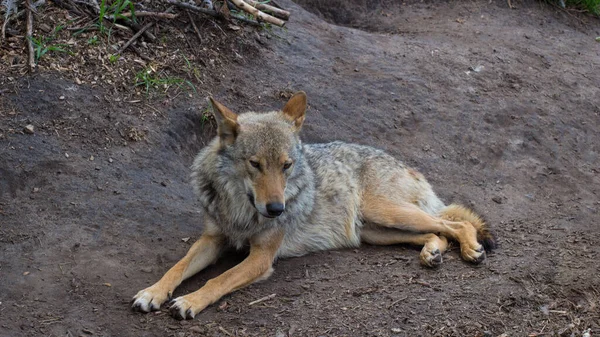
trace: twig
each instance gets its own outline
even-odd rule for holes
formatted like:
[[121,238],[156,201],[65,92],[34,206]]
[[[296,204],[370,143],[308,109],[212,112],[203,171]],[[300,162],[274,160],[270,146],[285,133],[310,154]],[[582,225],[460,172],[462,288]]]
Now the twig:
[[189,11],[186,10],[186,12],[191,23],[196,33],[199,40],[199,43],[202,44],[203,42],[203,41],[197,26],[195,23],[194,19],[189,12]]
[[[176,0],[167,0],[167,2],[176,6],[194,11],[195,12],[206,14],[216,18],[224,18],[222,14],[213,10],[206,9],[185,3],[182,3]],[[247,19],[242,17],[232,15],[231,17],[237,20],[248,24],[255,25],[260,25],[260,23],[256,21]]]
[[215,17],[221,17],[221,15],[217,12],[213,10],[203,8],[195,6],[190,4],[184,3],[174,0],[167,0],[168,3],[183,8],[189,9],[193,11],[209,15]]
[[153,17],[165,19],[174,19],[178,17],[178,14],[162,12],[141,11],[137,11],[133,13],[131,12],[121,13],[120,16],[125,17],[133,17],[131,16],[140,17]]
[[290,12],[270,5],[261,3],[254,0],[245,0],[247,3],[254,7],[258,9],[266,12],[270,12],[273,16],[286,20],[290,18]]
[[249,303],[248,306],[251,306],[258,303],[274,298],[276,295],[274,292],[273,294],[266,296],[256,300]]
[[143,27],[136,33],[132,36],[133,37],[124,44],[115,55],[119,55],[128,47],[138,38],[143,34],[143,32],[150,28],[154,23],[155,22],[150,22]]
[[2,26],[0,41],[4,40],[5,38],[6,27],[9,22],[10,21],[15,20],[19,18],[24,14],[25,14],[25,10],[22,10],[17,13],[11,16],[7,17]]
[[260,21],[264,21],[282,27],[285,25],[285,21],[282,20],[270,15],[265,13],[250,5],[242,0],[231,0],[237,7],[246,12],[256,17]]
[[431,284],[427,282],[420,280],[416,279],[418,280],[414,280],[414,282],[421,285],[429,288],[433,288]]
[[408,297],[406,296],[404,297],[403,297],[391,303],[387,308],[388,309],[392,308],[394,306],[398,303],[402,301],[407,299]]
[[29,63],[29,71],[32,72],[35,70],[35,64],[34,51],[32,39],[33,29],[33,15],[31,7],[31,0],[26,0],[27,10],[27,26],[26,37],[28,49]]
[[219,330],[223,332],[224,333],[229,336],[233,336],[233,334],[232,334],[224,328],[221,326],[219,326]]
[[[144,37],[150,41],[150,42],[154,42],[156,40],[156,36],[153,35],[153,34],[146,30],[146,31],[143,32]],[[142,29],[143,27],[139,24],[132,22],[128,22],[128,23],[136,32]]]
[[57,0],[52,1],[57,4],[61,7],[68,10],[73,12],[81,16],[90,16],[79,8],[79,7],[69,1]]

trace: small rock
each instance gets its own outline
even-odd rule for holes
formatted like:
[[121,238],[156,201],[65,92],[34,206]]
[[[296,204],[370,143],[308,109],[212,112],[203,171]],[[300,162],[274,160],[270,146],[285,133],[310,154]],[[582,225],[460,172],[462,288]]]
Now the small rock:
[[497,196],[496,196],[492,198],[493,201],[499,204],[502,204],[503,202],[501,197]]
[[89,159],[90,161],[94,161],[94,159],[95,159],[93,155],[91,155]]
[[110,163],[112,163],[114,160],[111,158],[109,158],[108,161]]
[[42,31],[46,33],[50,33],[52,30],[52,28],[48,25],[44,23],[43,23],[39,25],[39,27]]
[[67,153],[65,153],[65,157],[68,158],[69,158],[69,154]]
[[37,193],[41,190],[39,188],[35,187],[34,187],[32,191],[33,193]]
[[188,242],[190,239],[190,237],[187,237],[180,239],[184,242]]
[[359,72],[359,69],[357,68],[354,69],[355,72]]
[[394,333],[401,333],[402,331],[402,329],[398,328],[393,328],[390,330]]
[[75,82],[77,85],[81,85],[82,83],[82,82],[79,78],[75,78]]
[[23,131],[28,134],[34,134],[35,130],[34,131],[34,126],[31,124],[29,124],[24,127]]
[[202,327],[198,326],[193,326],[189,328],[190,333],[191,332],[198,333],[204,333],[205,331]]
[[65,98],[65,96],[63,95],[59,97],[59,100],[64,100]]
[[469,67],[469,70],[475,72],[481,72],[484,68],[484,66],[480,65],[473,67]]
[[168,184],[164,181],[163,180],[160,184],[164,187],[168,186],[166,185]]
[[150,267],[144,267],[140,269],[142,272],[146,273],[150,273],[152,272],[152,268]]

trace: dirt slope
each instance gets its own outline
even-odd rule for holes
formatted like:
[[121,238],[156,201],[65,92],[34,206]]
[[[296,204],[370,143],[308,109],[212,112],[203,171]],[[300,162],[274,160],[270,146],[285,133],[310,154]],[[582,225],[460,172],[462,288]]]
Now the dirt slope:
[[[338,2],[298,1],[313,13],[288,0],[279,2],[294,13],[287,30],[273,30],[277,37],[266,41],[260,54],[230,66],[217,86],[201,88],[198,97],[159,102],[125,104],[104,99],[107,94],[50,73],[19,79],[0,100],[0,336],[73,336],[90,334],[104,336],[483,336],[540,334],[580,337],[584,330],[600,331],[599,237],[600,177],[600,50],[593,37],[600,34],[600,23],[595,18],[577,18],[536,3],[523,3],[511,11],[503,1],[432,2],[353,1],[345,8],[346,16],[339,18],[329,12]],[[342,140],[382,147],[424,173],[444,200],[463,203],[483,213],[498,235],[502,247],[477,268],[461,261],[455,248],[446,254],[443,267],[433,271],[419,266],[418,250],[408,247],[374,247],[317,253],[305,257],[278,261],[271,279],[226,297],[191,321],[177,322],[164,311],[145,315],[129,311],[130,296],[154,282],[184,254],[202,227],[188,178],[192,157],[215,132],[200,116],[206,95],[212,94],[235,111],[279,109],[287,91],[306,90],[310,105],[303,138],[310,142]],[[243,257],[235,254],[184,283],[175,295],[193,291]],[[247,303],[275,292],[276,298],[250,307]],[[37,127],[33,136],[19,131],[29,122]]]

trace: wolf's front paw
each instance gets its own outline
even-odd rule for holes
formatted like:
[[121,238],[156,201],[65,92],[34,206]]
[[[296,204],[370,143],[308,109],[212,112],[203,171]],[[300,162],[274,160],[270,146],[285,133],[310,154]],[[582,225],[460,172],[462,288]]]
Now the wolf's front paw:
[[461,246],[461,255],[463,259],[472,263],[477,264],[481,263],[486,258],[486,254],[483,246],[479,244],[476,245],[478,246],[462,245]]
[[432,251],[430,251],[426,245],[422,250],[420,255],[420,259],[422,264],[428,267],[437,267],[441,264],[443,260],[441,251],[437,248]]
[[200,312],[207,307],[211,303],[207,299],[200,295],[196,294],[190,294],[188,295],[179,297],[175,299],[170,302],[170,312],[173,317],[180,320],[187,319],[192,319]]
[[168,299],[169,299],[171,295],[169,291],[163,289],[155,284],[152,286],[140,291],[133,297],[132,304],[132,309],[137,311],[146,312],[154,311],[159,310],[161,305]]

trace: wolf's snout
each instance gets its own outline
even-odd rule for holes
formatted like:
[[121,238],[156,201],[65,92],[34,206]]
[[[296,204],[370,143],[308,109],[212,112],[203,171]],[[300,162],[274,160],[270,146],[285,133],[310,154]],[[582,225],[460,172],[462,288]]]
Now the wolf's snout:
[[285,206],[281,203],[276,203],[268,203],[266,206],[267,212],[269,216],[271,216],[275,217],[281,215],[285,209]]

